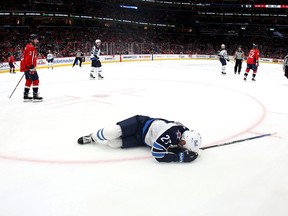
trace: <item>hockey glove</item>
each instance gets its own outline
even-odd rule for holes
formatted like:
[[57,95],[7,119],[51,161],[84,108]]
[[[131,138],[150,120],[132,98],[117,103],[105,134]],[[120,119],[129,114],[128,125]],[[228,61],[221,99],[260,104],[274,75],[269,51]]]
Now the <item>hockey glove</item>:
[[95,56],[92,54],[90,56],[90,60],[96,60]]
[[31,65],[29,69],[29,73],[32,74],[34,74],[36,70],[37,69],[33,66],[35,65]]
[[98,62],[99,59],[100,58],[94,55],[91,55],[90,58],[92,60],[97,60]]
[[255,64],[258,69],[259,66],[259,62],[255,62],[257,63]]
[[191,151],[187,150],[183,152],[181,152],[178,154],[179,158],[179,162],[191,162],[195,160],[198,156],[198,153],[196,152]]

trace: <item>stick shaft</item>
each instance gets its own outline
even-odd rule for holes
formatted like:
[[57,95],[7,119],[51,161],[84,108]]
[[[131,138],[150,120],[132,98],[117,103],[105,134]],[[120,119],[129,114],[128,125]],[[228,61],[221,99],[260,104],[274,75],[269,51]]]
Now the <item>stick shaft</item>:
[[13,91],[9,97],[10,98],[11,98],[16,89],[23,78],[25,74],[24,72],[21,78],[17,84]]
[[201,149],[203,150],[211,148],[219,147],[233,144],[246,141],[260,138],[264,137],[269,136],[275,135],[277,133],[266,133],[268,134],[264,134],[255,136],[242,139],[236,140],[229,142],[218,144],[210,146],[208,146],[200,148]]

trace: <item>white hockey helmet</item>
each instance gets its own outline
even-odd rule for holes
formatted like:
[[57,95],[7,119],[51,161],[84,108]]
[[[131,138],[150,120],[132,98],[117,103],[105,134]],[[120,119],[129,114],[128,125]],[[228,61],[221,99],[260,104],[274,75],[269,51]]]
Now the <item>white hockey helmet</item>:
[[201,146],[202,142],[202,138],[200,134],[196,131],[192,130],[186,130],[188,131],[184,131],[182,134],[181,140],[183,140],[187,143],[182,147],[184,148],[191,151],[196,152],[198,152]]
[[221,44],[221,48],[224,49],[225,49],[225,44]]
[[96,44],[100,44],[101,42],[101,40],[100,39],[96,39],[95,42]]

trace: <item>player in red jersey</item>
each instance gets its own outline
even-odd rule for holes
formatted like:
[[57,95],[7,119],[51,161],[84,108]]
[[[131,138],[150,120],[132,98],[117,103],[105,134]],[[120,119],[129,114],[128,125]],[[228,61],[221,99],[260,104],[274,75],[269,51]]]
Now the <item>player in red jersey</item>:
[[13,55],[12,53],[8,59],[8,61],[10,68],[10,73],[15,73],[15,64],[14,66],[15,62],[15,59]]
[[[26,81],[24,91],[24,102],[33,100],[35,102],[40,102],[44,99],[43,98],[38,96],[39,77],[37,71],[36,72],[37,60],[37,54],[36,47],[35,47],[39,41],[38,40],[38,36],[35,34],[31,34],[29,38],[29,43],[27,44],[23,53],[23,59],[21,60],[20,67],[20,71],[25,73],[25,77]],[[30,88],[33,84],[32,90],[33,88],[33,98],[28,95],[30,90]]]
[[252,81],[256,81],[255,77],[256,77],[257,70],[259,65],[259,57],[260,53],[256,44],[253,44],[253,48],[250,51],[247,57],[247,67],[244,76],[244,80],[246,81],[248,74],[251,69],[253,70]]

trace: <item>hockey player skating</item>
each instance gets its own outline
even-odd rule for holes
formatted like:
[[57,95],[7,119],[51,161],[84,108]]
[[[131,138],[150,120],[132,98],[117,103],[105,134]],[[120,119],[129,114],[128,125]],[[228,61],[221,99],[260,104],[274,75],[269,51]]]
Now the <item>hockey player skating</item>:
[[227,51],[224,44],[222,44],[221,47],[220,51],[218,53],[219,59],[221,63],[222,67],[221,69],[221,73],[224,75],[226,75],[225,69],[226,70],[227,61],[229,61],[229,56],[227,55]]
[[259,57],[260,53],[257,45],[253,43],[253,47],[250,51],[247,57],[247,67],[244,75],[244,79],[246,82],[248,74],[251,69],[253,70],[252,79],[252,81],[256,81],[255,77],[256,77],[258,66],[259,68]]
[[99,79],[103,79],[104,78],[101,73],[102,71],[102,65],[100,60],[100,56],[101,50],[100,51],[101,40],[97,39],[95,42],[95,44],[97,45],[93,46],[91,53],[91,64],[90,79],[95,79],[95,78]]
[[78,144],[102,143],[114,148],[126,148],[142,146],[147,146],[151,148],[152,156],[159,162],[190,162],[195,160],[198,156],[198,152],[202,142],[202,138],[198,132],[189,129],[180,123],[159,118],[152,118],[148,116],[136,115],[110,126],[99,129],[95,132],[89,135],[78,138]]
[[284,58],[283,63],[283,68],[284,74],[288,79],[288,56],[287,54]]
[[[36,47],[35,47],[38,43],[38,36],[35,34],[31,34],[29,38],[29,42],[26,46],[23,53],[23,58],[20,63],[20,71],[25,73],[25,79],[26,79],[24,91],[24,102],[30,101],[39,102],[43,101],[43,98],[38,96],[39,78],[38,74],[36,70],[37,62],[37,56]],[[29,92],[32,85],[33,93],[33,98],[29,96]]]
[[8,61],[10,69],[10,73],[15,73],[15,65],[14,65],[16,62],[14,57],[12,53],[8,59]]
[[242,66],[242,62],[244,59],[244,52],[243,52],[241,47],[238,47],[237,51],[236,51],[234,56],[235,60],[234,73],[237,74],[237,70],[239,75],[241,72]]
[[49,70],[50,66],[53,70],[53,66],[54,56],[51,51],[52,50],[49,50],[46,58],[48,67]]

